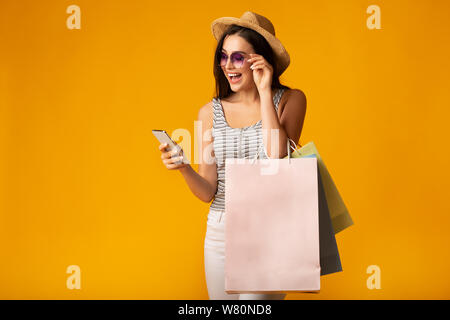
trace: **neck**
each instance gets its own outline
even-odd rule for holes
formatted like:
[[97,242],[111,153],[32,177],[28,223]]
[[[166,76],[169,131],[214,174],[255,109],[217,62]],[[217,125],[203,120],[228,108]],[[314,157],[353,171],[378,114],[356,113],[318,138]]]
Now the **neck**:
[[242,104],[250,106],[252,105],[259,104],[260,102],[260,95],[257,89],[256,85],[255,85],[250,88],[246,88],[234,93],[234,94],[236,101]]

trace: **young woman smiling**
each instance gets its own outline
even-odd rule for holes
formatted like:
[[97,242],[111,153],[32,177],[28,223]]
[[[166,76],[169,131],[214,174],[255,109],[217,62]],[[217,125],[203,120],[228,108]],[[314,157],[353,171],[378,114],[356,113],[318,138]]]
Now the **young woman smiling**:
[[[204,256],[206,282],[210,299],[234,299],[247,300],[284,299],[285,294],[227,294],[224,289],[224,268],[225,246],[224,230],[225,222],[225,158],[252,158],[257,155],[263,158],[282,158],[287,155],[286,142],[288,137],[295,142],[299,141],[306,111],[306,97],[300,89],[292,89],[280,83],[279,77],[289,65],[290,57],[282,44],[275,36],[275,29],[267,18],[247,10],[240,18],[224,17],[214,20],[211,25],[212,32],[218,42],[214,57],[214,74],[216,82],[216,97],[199,109],[198,120],[202,122],[202,132],[199,143],[201,159],[197,174],[190,164],[174,164],[179,158],[172,158],[172,154],[166,151],[166,145],[160,145],[163,162],[169,170],[179,170],[193,194],[203,201],[209,203],[212,199],[207,218],[207,229],[205,237]],[[271,139],[271,130],[278,130],[278,139]]]

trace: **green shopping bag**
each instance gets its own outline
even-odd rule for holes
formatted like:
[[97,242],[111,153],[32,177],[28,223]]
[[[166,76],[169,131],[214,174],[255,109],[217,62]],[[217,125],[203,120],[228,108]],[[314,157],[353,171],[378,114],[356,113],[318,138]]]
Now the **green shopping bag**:
[[[314,142],[310,141],[302,147],[294,149],[292,146],[288,147],[291,158],[299,158],[313,154],[316,155],[320,176],[322,180],[331,220],[335,234],[354,224],[353,221],[334,183],[328,170],[318,152]],[[289,138],[288,145],[291,145],[290,141],[296,146],[295,142]],[[291,153],[291,149],[292,147],[295,151]],[[287,156],[283,158],[289,158]]]

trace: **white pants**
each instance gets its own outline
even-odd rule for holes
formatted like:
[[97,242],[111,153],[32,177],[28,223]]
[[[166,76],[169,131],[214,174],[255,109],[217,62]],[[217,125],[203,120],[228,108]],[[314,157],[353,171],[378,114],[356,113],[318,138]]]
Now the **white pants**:
[[287,294],[230,294],[226,293],[224,288],[225,282],[224,270],[225,254],[225,211],[219,211],[211,209],[210,208],[207,219],[207,228],[204,245],[204,253],[205,273],[208,292],[210,300],[283,300]]

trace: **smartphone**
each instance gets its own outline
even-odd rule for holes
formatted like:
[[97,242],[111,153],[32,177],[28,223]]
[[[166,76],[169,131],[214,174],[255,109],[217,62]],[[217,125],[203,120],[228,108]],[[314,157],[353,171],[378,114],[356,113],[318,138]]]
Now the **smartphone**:
[[169,148],[165,149],[169,151],[176,150],[178,154],[173,156],[174,157],[183,155],[183,159],[173,163],[178,164],[179,164],[183,163],[188,164],[189,162],[187,158],[186,158],[182,149],[178,144],[174,142],[165,130],[161,130],[153,129],[152,131],[155,136],[161,144],[163,143],[167,143]]

